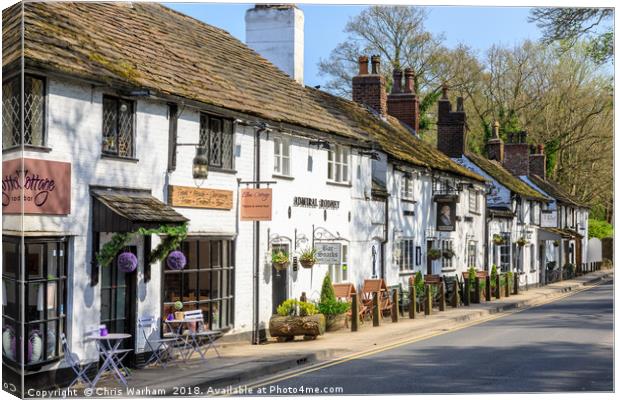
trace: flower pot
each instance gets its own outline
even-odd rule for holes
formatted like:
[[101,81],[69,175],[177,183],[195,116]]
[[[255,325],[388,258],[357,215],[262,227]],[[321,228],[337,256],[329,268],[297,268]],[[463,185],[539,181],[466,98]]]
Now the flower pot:
[[287,261],[288,262],[277,263],[273,263],[274,268],[279,271],[285,270],[288,268],[289,262]]
[[312,268],[314,264],[314,262],[313,261],[305,260],[300,260],[300,264],[305,268]]
[[314,314],[316,315],[304,316],[286,316],[274,315],[270,318],[269,325],[269,332],[271,337],[282,338],[283,341],[291,340],[296,336],[302,335],[306,338],[310,339],[323,334],[325,331],[325,318],[323,314]]
[[346,321],[346,314],[338,314],[336,315],[327,315],[326,318],[326,331],[333,332],[341,329],[344,328]]
[[178,320],[183,320],[184,318],[184,312],[180,311],[177,311],[173,314],[175,315],[175,319]]

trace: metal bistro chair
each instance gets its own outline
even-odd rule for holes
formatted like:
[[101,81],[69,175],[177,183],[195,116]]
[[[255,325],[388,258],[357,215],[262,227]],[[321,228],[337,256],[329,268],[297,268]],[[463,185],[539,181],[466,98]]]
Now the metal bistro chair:
[[[188,334],[191,339],[191,345],[192,349],[187,357],[189,359],[193,351],[197,351],[200,355],[202,359],[210,347],[214,349],[218,357],[222,357],[216,347],[213,339],[218,333],[211,330],[204,330],[204,319],[202,311],[201,309],[196,310],[186,311],[184,315],[185,316],[184,320],[188,322],[196,322],[195,329],[188,329]],[[199,338],[203,337],[206,337],[208,341],[204,354],[200,349]],[[203,330],[199,330],[199,326],[203,327]]]
[[87,374],[87,370],[93,365],[89,364],[83,367],[79,358],[77,354],[71,352],[65,334],[61,332],[60,336],[64,355],[64,363],[70,366],[76,375],[75,379],[68,385],[67,389],[69,389],[75,384],[81,381],[88,386],[92,386],[92,381],[88,378]]
[[146,316],[138,320],[138,325],[142,333],[145,340],[145,350],[150,350],[151,356],[146,360],[144,365],[146,366],[152,362],[159,363],[164,369],[167,365],[166,358],[172,359],[172,350],[175,343],[177,342],[177,338],[158,338],[160,339],[149,338],[156,330],[158,320],[153,316]]

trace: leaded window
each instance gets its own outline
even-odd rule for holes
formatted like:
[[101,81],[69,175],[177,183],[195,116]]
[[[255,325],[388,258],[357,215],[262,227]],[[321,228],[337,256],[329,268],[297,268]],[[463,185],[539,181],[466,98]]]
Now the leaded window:
[[[24,108],[23,141],[23,145],[38,146],[45,146],[44,130],[45,112],[45,79],[28,75],[24,75],[24,91],[23,104]],[[22,144],[22,140],[21,107],[22,103],[21,88],[21,82],[20,75],[7,81],[3,82],[3,113],[2,117],[3,137],[3,149],[19,146]]]
[[103,96],[103,130],[102,153],[127,158],[134,158],[135,135],[134,120],[134,102],[129,100],[119,98],[110,96]]
[[207,152],[209,160],[209,166],[224,169],[233,169],[233,125],[231,120],[216,117],[205,114],[201,114],[200,119],[200,125],[199,142],[201,146],[207,147]]

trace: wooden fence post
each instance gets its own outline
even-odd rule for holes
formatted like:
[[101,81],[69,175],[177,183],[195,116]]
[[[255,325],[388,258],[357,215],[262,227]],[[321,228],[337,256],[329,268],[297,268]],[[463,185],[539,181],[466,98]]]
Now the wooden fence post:
[[359,312],[358,307],[358,302],[357,293],[353,293],[352,295],[351,293],[351,331],[355,333],[358,329]]
[[474,282],[474,291],[475,293],[473,303],[479,304],[481,300],[481,292],[480,281],[479,277],[476,276]]
[[513,280],[514,280],[514,294],[517,295],[519,294],[519,279],[515,273]]
[[416,309],[416,289],[414,284],[410,282],[409,293],[410,298],[409,307],[409,318],[411,319],[415,319]]
[[399,301],[399,293],[397,287],[393,292],[392,308],[391,312],[391,316],[392,322],[398,322]]
[[505,278],[505,297],[509,297],[510,295],[510,288],[509,275],[507,274],[506,273]]
[[373,327],[375,327],[379,326],[380,322],[380,312],[381,312],[379,308],[379,295],[378,291],[373,293],[372,302],[373,308],[372,312],[373,318]]
[[485,300],[488,302],[492,301],[491,300],[491,280],[489,275],[486,275],[485,280]]
[[432,297],[430,285],[426,284],[425,287],[425,304],[424,311],[425,315],[431,315],[432,311]]
[[460,304],[460,294],[459,296],[460,286],[459,281],[455,279],[454,284],[454,288],[453,295],[451,299],[451,304],[453,308],[458,308]]
[[496,276],[495,293],[496,300],[501,298],[501,289],[502,289],[500,285],[501,281],[499,272]]
[[439,307],[439,311],[445,311],[446,304],[445,293],[445,288],[443,280],[439,283],[440,298]]
[[465,306],[469,306],[471,298],[470,299],[471,292],[470,294],[471,290],[470,285],[469,278],[464,278],[464,288],[465,286],[464,293],[464,297],[463,301]]

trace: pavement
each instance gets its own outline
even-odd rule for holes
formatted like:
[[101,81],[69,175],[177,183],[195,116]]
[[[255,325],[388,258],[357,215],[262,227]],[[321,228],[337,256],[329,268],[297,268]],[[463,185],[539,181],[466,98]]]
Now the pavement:
[[[384,318],[379,327],[373,327],[371,321],[360,324],[358,332],[352,332],[348,329],[327,333],[312,341],[297,340],[292,342],[281,343],[271,340],[262,345],[252,345],[248,343],[221,344],[218,348],[222,356],[218,359],[210,349],[206,361],[194,358],[186,362],[178,362],[164,368],[154,366],[133,371],[129,380],[130,388],[119,387],[111,377],[103,378],[96,389],[85,396],[153,397],[157,395],[176,396],[201,396],[217,394],[236,389],[244,390],[244,385],[278,374],[295,371],[339,359],[346,359],[370,352],[389,348],[396,344],[436,336],[464,326],[482,321],[503,312],[540,305],[594,283],[613,278],[613,270],[600,270],[569,280],[527,290],[498,300],[454,308],[448,306],[444,312],[434,311],[431,316],[418,315],[412,320],[405,315],[396,323],[392,323],[390,317]],[[83,394],[83,389],[78,389],[79,395]]]

